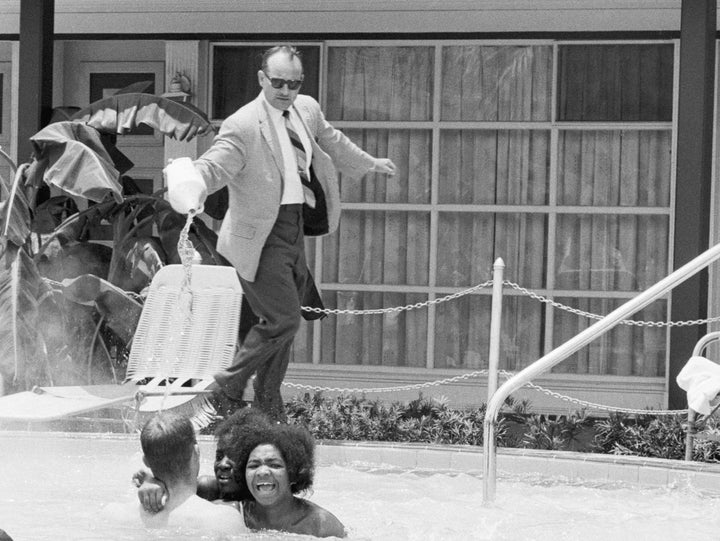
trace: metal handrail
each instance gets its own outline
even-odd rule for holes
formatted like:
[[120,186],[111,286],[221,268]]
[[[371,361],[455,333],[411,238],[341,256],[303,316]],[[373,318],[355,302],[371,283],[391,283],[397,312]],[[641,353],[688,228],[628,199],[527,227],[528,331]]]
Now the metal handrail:
[[713,341],[720,340],[720,331],[713,331],[715,332],[710,332],[700,338],[693,349],[692,356],[700,356],[708,345]]
[[716,244],[651,287],[619,307],[571,339],[550,352],[506,381],[493,395],[488,403],[484,419],[483,488],[483,504],[488,504],[495,500],[496,478],[496,452],[495,429],[498,413],[508,396],[536,377],[545,372],[615,326],[626,317],[638,311],[666,293],[720,257],[720,244]]

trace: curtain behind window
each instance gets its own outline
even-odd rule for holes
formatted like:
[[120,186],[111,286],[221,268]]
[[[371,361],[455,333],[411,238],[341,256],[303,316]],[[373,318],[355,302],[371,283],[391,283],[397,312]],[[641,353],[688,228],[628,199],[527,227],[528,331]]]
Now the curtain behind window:
[[[430,47],[330,47],[328,53],[328,86],[326,116],[331,121],[426,121],[432,119],[432,89],[434,69],[434,49]],[[427,286],[429,279],[430,214],[428,210],[347,210],[343,212],[338,232],[323,240],[323,281],[345,284],[396,286]],[[374,364],[424,367],[426,363],[427,310],[413,310],[377,316],[342,316],[323,322],[322,361],[343,364]],[[369,174],[359,181],[340,178],[341,198],[346,203],[430,204],[432,133],[426,129],[353,129],[343,130],[355,143],[374,156],[391,158],[399,168],[395,177]],[[366,309],[398,306],[427,300],[427,295],[386,292],[353,291],[351,286],[349,291],[324,292],[331,306],[334,299],[340,309]]]
[[[672,47],[666,44],[559,46],[558,82],[553,86],[553,47],[546,45],[467,45],[442,45],[440,66],[435,66],[434,46],[329,47],[326,115],[331,122],[392,122],[390,126],[346,127],[344,133],[373,155],[390,157],[398,166],[399,175],[391,178],[371,174],[358,181],[341,180],[341,196],[346,205],[338,233],[323,240],[323,282],[348,288],[323,294],[339,308],[381,308],[427,301],[426,293],[409,293],[402,288],[426,288],[439,298],[453,288],[471,287],[490,278],[493,260],[501,256],[506,264],[506,278],[530,289],[545,289],[551,299],[558,290],[563,304],[603,315],[668,272],[672,130],[668,129],[633,129],[632,122],[666,121],[672,96]],[[425,333],[435,333],[434,367],[486,368],[490,298],[482,293],[435,305],[435,329],[428,329],[426,309],[375,316],[342,316],[322,322],[322,362],[425,366]],[[519,370],[543,356],[546,341],[555,347],[595,321],[545,305],[509,290],[503,307],[501,368]],[[555,369],[577,373],[655,376],[664,374],[665,329],[623,325]],[[616,129],[566,129],[552,121],[624,123]],[[638,319],[665,320],[667,303],[662,300],[638,315]],[[433,111],[435,70],[440,69],[440,111]],[[526,123],[507,127],[477,126],[480,122]],[[549,176],[554,151],[557,177]],[[436,254],[430,253],[433,234],[437,240]],[[434,129],[412,123],[433,121]],[[555,98],[558,119],[551,118]],[[601,80],[602,90],[589,88]]]
[[[548,226],[546,214],[529,207],[548,205],[551,132],[545,129],[512,129],[498,130],[465,128],[440,130],[440,176],[438,182],[438,203],[451,205],[495,205],[497,212],[465,210],[440,212],[438,222],[437,285],[467,287],[488,280],[494,260],[501,256],[506,266],[506,278],[529,288],[543,288],[545,284]],[[548,46],[490,46],[468,45],[443,47],[441,115],[443,121],[525,122],[550,121],[551,102],[552,48]],[[489,336],[490,298],[472,296],[439,306],[436,318],[435,367],[486,368]],[[528,299],[509,295],[504,298],[500,368],[513,370],[526,366],[541,356],[544,337],[544,313],[541,305]],[[527,210],[503,210],[503,206],[527,206]]]

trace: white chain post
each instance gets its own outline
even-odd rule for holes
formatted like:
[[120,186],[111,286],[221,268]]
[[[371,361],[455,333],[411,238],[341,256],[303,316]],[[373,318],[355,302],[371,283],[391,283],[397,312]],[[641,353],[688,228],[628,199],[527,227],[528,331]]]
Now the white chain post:
[[489,372],[487,386],[487,401],[488,403],[497,389],[499,361],[499,356],[503,294],[503,274],[505,266],[503,259],[498,257],[493,266],[493,289],[491,309],[490,338],[489,342],[488,365]]

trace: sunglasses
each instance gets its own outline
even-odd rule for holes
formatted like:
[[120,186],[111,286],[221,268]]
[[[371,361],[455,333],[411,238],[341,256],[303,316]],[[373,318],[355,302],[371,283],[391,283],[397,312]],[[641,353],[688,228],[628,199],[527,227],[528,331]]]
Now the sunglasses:
[[286,80],[286,79],[270,77],[267,73],[263,71],[267,78],[270,82],[271,86],[275,89],[281,89],[286,83],[289,90],[297,90],[302,85],[303,81],[302,79],[298,80]]

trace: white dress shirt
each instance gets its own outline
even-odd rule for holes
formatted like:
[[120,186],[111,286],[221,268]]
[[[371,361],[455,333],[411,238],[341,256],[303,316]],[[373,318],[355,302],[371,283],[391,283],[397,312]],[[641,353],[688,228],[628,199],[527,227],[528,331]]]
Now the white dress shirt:
[[[266,99],[267,109],[278,137],[284,165],[283,177],[284,183],[281,204],[300,204],[304,202],[303,190],[298,171],[296,155],[288,134],[282,111],[269,104]],[[309,179],[309,168],[312,157],[312,150],[308,135],[303,124],[291,106],[290,110],[290,122],[294,130],[299,136],[304,148],[306,156],[306,174]]]

